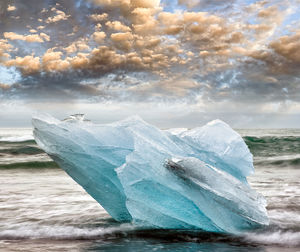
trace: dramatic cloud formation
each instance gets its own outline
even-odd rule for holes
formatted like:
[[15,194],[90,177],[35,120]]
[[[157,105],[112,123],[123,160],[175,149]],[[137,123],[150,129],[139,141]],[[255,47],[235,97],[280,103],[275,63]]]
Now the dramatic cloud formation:
[[287,1],[269,0],[258,1],[182,0],[121,0],[41,1],[37,0],[23,1],[0,1],[1,24],[0,29],[0,62],[3,72],[0,76],[0,106],[22,101],[31,104],[38,102],[56,102],[90,104],[113,104],[120,107],[129,102],[134,107],[140,104],[152,104],[169,107],[178,106],[192,117],[198,113],[207,114],[228,115],[229,120],[233,120],[235,113],[237,119],[248,115],[254,123],[256,117],[271,114],[275,117],[284,112],[298,117],[300,100],[300,5],[298,0]]

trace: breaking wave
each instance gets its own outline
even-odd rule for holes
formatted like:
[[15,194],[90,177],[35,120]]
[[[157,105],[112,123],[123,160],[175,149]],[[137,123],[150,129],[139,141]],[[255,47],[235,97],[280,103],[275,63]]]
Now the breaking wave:
[[16,142],[14,143],[21,142],[25,142],[29,141],[31,142],[35,142],[32,134],[28,134],[30,135],[14,136],[6,136],[0,137],[0,142]]
[[124,238],[148,238],[161,240],[165,240],[169,242],[192,242],[201,243],[205,242],[210,243],[234,243],[241,246],[249,244],[264,245],[275,245],[283,247],[300,247],[300,232],[287,231],[278,230],[272,231],[247,233],[240,236],[228,235],[197,231],[165,230],[152,230],[140,229],[131,224],[122,224],[118,226],[106,227],[85,227],[63,226],[56,225],[50,226],[39,226],[35,225],[29,226],[23,226],[18,228],[5,230],[0,232],[0,240],[11,240],[34,239],[61,240],[108,240]]
[[31,146],[16,146],[18,147],[14,147],[8,148],[0,149],[0,154],[20,155],[34,155],[44,153],[44,151],[37,147]]
[[299,247],[300,245],[300,231],[286,231],[279,230],[275,231],[259,233],[248,233],[245,237],[245,241],[253,242],[264,245],[276,245],[286,247]]
[[58,166],[55,162],[51,161],[36,161],[30,162],[30,161],[28,162],[11,163],[5,164],[0,164],[0,169],[45,169],[54,168],[58,168]]
[[287,155],[298,154],[300,149],[300,138],[299,136],[293,137],[295,136],[265,136],[261,137],[247,136],[243,136],[244,140],[248,146],[250,150],[254,156],[259,156],[268,157],[282,155]]
[[[300,163],[300,157],[299,153],[300,147],[300,136],[293,137],[291,136],[264,136],[260,137],[250,136],[244,136],[243,138],[254,156],[255,166],[274,167],[299,167]],[[0,138],[0,156],[10,155],[11,156],[32,156],[44,153],[37,145],[35,141],[31,139],[25,140],[21,137],[12,137],[8,138]],[[13,167],[18,168],[35,168],[42,168],[53,167],[54,163],[30,162],[18,164],[18,162],[13,165],[0,165],[0,168],[9,168]],[[46,166],[42,167],[44,163]]]
[[257,166],[270,167],[278,167],[282,168],[287,167],[292,167],[296,168],[300,166],[300,155],[298,154],[294,155],[289,155],[270,157],[256,158],[255,161],[255,165]]
[[47,226],[37,226],[39,225],[23,226],[18,228],[5,230],[0,232],[0,240],[5,240],[34,239],[43,239],[66,240],[78,240],[82,239],[89,240],[93,240],[98,239],[102,237],[108,236],[112,237],[117,236],[124,236],[127,234],[124,232],[128,232],[134,229],[133,225],[127,224],[123,224],[117,227],[109,227],[87,228],[83,228],[71,226],[61,226],[57,225]]

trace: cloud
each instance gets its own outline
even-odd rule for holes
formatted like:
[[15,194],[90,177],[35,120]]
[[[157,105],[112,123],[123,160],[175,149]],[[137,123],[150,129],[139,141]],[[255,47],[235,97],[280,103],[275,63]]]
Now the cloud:
[[50,36],[44,33],[40,33],[39,36],[45,40],[43,41],[50,41]]
[[[15,20],[12,12],[7,12],[7,3],[4,8],[5,16],[0,31],[4,39],[0,39],[0,63],[22,74],[21,79],[16,87],[5,91],[5,96],[35,99],[47,100],[70,99],[85,99],[90,102],[99,101],[119,102],[129,100],[133,102],[178,102],[184,104],[196,104],[205,103],[221,110],[215,103],[231,104],[244,104],[245,108],[255,100],[257,109],[267,103],[276,103],[300,100],[299,93],[299,33],[292,2],[260,1],[250,4],[244,1],[196,0],[189,1],[113,0],[96,0],[71,2],[67,1],[41,1],[31,0],[31,7],[21,2],[16,2],[16,12],[20,17],[19,21]],[[233,110],[233,105],[228,109]]]
[[92,36],[93,40],[97,43],[100,44],[102,43],[106,36],[105,32],[101,32],[97,31],[93,33]]
[[88,39],[86,38],[81,38],[76,41],[72,43],[68,46],[63,49],[68,53],[66,54],[68,54],[77,53],[75,52],[81,51],[85,51],[90,50],[90,48],[88,44]]
[[285,35],[270,41],[267,46],[267,49],[262,49],[246,50],[241,53],[248,56],[255,60],[263,63],[263,67],[259,70],[264,72],[263,75],[272,75],[276,77],[281,76],[285,78],[291,78],[291,80],[294,78],[298,78],[299,74],[298,69],[300,65],[300,58],[299,53],[300,47],[300,43],[298,42],[300,38],[300,30],[296,30],[295,32],[288,35]]
[[10,57],[9,51],[10,52],[12,50],[13,46],[9,44],[7,40],[1,39],[0,40],[0,62],[5,61],[5,59],[11,58]]
[[42,43],[46,41],[50,41],[50,36],[44,33],[37,34],[27,35],[23,35],[12,32],[4,32],[3,34],[4,38],[11,40],[20,40],[32,43],[33,42],[35,42]]
[[299,30],[294,33],[295,34],[283,36],[274,41],[273,40],[270,44],[270,48],[274,50],[274,52],[283,57],[288,61],[292,63],[293,64],[300,64],[300,30]]
[[70,15],[66,15],[66,13],[60,10],[55,9],[57,8],[52,8],[51,11],[55,11],[56,15],[52,17],[48,17],[45,22],[48,23],[55,23],[59,21],[66,20],[70,17]]
[[106,26],[113,30],[119,31],[122,32],[127,32],[131,31],[130,27],[127,26],[123,24],[119,21],[112,21],[114,22],[109,21],[105,23]]
[[92,14],[89,16],[91,20],[96,21],[94,22],[99,22],[107,19],[108,18],[108,14],[107,13],[103,13],[101,14]]
[[42,60],[42,65],[41,65],[43,70],[48,72],[63,71],[69,68],[70,63],[66,60],[62,60],[61,58],[63,54],[61,51],[54,51],[55,48],[50,48],[52,49],[48,49],[46,53],[43,55]]
[[7,10],[9,12],[17,10],[16,9],[16,7],[12,5],[8,5]]
[[5,66],[10,67],[12,66],[17,67],[21,70],[23,74],[27,75],[29,74],[33,74],[39,71],[40,67],[40,61],[39,57],[35,57],[31,55],[28,55],[24,57],[16,57],[15,59],[11,59],[5,62]]
[[0,89],[5,90],[3,91],[10,89],[10,85],[6,84],[0,83]]
[[111,34],[111,39],[115,44],[116,47],[121,50],[128,51],[131,49],[134,37],[133,36],[131,32],[118,32],[120,33],[115,33]]
[[160,3],[160,0],[133,0],[135,1],[129,0],[93,0],[93,4],[94,3],[101,6],[110,7],[116,7],[120,6],[125,9],[126,8],[154,8],[159,7]]

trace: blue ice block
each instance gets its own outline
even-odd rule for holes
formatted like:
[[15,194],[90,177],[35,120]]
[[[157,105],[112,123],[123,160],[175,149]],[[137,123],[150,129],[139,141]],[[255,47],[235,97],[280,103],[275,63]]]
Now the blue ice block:
[[122,222],[133,222],[142,227],[151,228],[178,229],[199,229],[207,231],[227,233],[237,233],[269,224],[266,208],[266,202],[263,197],[252,189],[247,182],[246,176],[254,172],[252,155],[240,135],[223,122],[218,120],[213,121],[202,127],[183,131],[177,134],[159,129],[145,122],[137,116],[109,124],[95,124],[83,120],[83,116],[72,116],[66,120],[60,121],[48,115],[37,115],[33,117],[34,135],[39,146],[43,149],[79,184],[96,200],[100,203],[113,218]]

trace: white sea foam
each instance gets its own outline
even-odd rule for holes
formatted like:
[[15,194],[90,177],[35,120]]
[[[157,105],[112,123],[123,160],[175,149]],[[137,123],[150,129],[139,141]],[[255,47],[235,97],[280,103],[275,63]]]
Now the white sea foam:
[[87,228],[82,228],[71,226],[64,226],[54,225],[50,226],[30,225],[25,225],[5,230],[0,231],[0,239],[69,239],[73,240],[78,239],[94,239],[99,238],[105,235],[109,235],[112,236],[119,233],[128,232],[134,230],[134,226],[130,224],[123,224],[116,227],[109,227]]
[[299,212],[293,211],[286,209],[285,210],[279,209],[272,209],[274,210],[269,210],[268,213],[270,218],[274,224],[282,228],[289,228],[289,227],[294,225],[297,226],[297,224],[300,228],[300,216]]
[[0,141],[5,142],[21,142],[30,140],[34,140],[33,135],[25,135],[21,136],[12,136],[4,137],[0,137]]
[[33,138],[32,129],[30,128],[25,128],[17,129],[19,128],[12,129],[4,128],[0,128],[0,143],[1,141],[12,142],[19,142],[31,140],[35,139]]
[[271,232],[257,233],[250,233],[246,234],[245,238],[248,242],[249,241],[261,244],[272,245],[278,245],[282,246],[293,247],[300,246],[300,232],[286,231],[269,231]]

